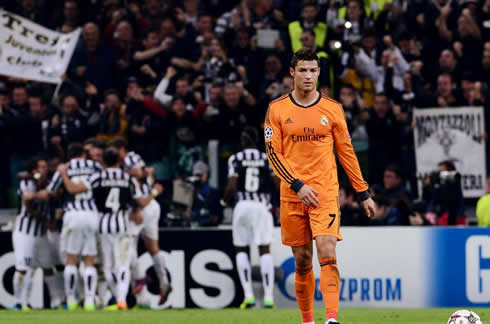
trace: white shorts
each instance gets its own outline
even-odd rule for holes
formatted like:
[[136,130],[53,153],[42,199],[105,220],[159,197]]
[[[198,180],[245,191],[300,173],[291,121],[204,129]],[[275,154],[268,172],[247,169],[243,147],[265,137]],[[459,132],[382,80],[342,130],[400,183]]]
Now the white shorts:
[[61,234],[57,231],[52,231],[48,230],[46,236],[47,234],[47,238],[52,254],[53,262],[55,266],[65,264],[65,257],[61,250],[60,243],[61,245]]
[[97,254],[96,237],[98,228],[99,218],[98,214],[93,212],[77,211],[69,211],[64,214],[61,242],[62,240],[62,251],[68,254],[88,256],[94,256]]
[[159,203],[154,199],[142,210],[143,218],[143,225],[142,234],[147,237],[153,240],[159,240],[159,225],[160,213],[161,209]]
[[132,253],[132,244],[134,239],[129,233],[109,234],[103,233],[105,234],[100,234],[100,240],[102,251],[102,257],[103,265],[104,269],[116,273],[120,267],[129,267],[130,262]]
[[26,271],[29,269],[34,269],[40,267],[45,268],[49,268],[54,265],[53,254],[48,240],[46,236],[33,236],[21,232],[15,231],[12,234],[12,240],[13,244],[17,270]]
[[233,212],[232,227],[233,242],[234,246],[241,247],[250,246],[253,241],[257,246],[262,245],[268,245],[272,243],[273,222],[273,218],[266,205],[260,202],[243,200],[238,202]]

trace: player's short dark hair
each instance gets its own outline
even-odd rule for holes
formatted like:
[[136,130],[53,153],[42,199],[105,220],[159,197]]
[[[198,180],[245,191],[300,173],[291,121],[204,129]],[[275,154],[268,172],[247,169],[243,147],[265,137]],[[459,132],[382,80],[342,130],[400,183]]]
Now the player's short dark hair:
[[319,59],[318,57],[311,49],[307,48],[303,48],[295,52],[291,61],[291,68],[295,68],[299,61],[316,61],[319,67]]
[[251,126],[245,126],[241,133],[241,138],[242,146],[249,146],[256,147],[258,140],[259,136],[258,131],[255,127]]
[[39,162],[45,160],[43,157],[39,156],[36,156],[32,158],[27,162],[26,169],[27,172],[32,173],[36,168],[37,170],[38,166]]
[[97,148],[105,149],[107,146],[107,144],[101,140],[96,138],[97,137],[92,137],[90,138],[89,138],[83,142],[83,146],[87,145],[91,145]]
[[78,142],[73,142],[68,146],[67,153],[67,157],[69,160],[74,158],[78,158],[82,156],[85,152],[82,144]]
[[113,148],[110,147],[104,150],[103,157],[104,164],[108,167],[113,167],[117,165],[119,161],[120,157],[118,152]]
[[122,137],[118,136],[119,137],[116,137],[108,143],[109,148],[110,147],[115,147],[113,148],[119,149],[123,148],[127,150],[128,146],[127,140]]

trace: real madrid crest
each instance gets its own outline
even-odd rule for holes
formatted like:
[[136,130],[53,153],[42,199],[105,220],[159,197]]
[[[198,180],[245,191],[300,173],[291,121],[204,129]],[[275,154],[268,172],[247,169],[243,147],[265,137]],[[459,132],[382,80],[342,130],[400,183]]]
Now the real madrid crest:
[[322,115],[321,120],[321,125],[326,126],[328,123],[328,118],[324,115]]

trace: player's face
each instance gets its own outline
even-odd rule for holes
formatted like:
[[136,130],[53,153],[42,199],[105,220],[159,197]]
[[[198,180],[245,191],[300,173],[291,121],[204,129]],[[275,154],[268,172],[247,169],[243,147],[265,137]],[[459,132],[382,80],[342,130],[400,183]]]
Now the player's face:
[[41,179],[46,179],[48,172],[48,166],[46,161],[44,160],[39,160],[37,166],[37,170],[35,171],[41,175]]
[[297,64],[295,68],[290,68],[290,73],[294,80],[294,85],[298,90],[307,92],[315,90],[318,79],[320,73],[320,69],[318,65],[317,61],[313,60],[309,61],[305,61],[301,60]]
[[90,151],[90,155],[91,159],[100,163],[103,164],[103,149],[95,147],[93,147]]

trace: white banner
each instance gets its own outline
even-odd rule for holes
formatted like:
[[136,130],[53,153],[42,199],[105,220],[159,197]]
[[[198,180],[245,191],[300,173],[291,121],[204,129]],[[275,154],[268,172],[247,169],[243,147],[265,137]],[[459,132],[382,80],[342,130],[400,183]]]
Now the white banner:
[[465,198],[479,197],[485,194],[486,173],[485,154],[485,143],[483,139],[484,129],[484,116],[482,107],[463,107],[459,108],[415,109],[414,114],[415,127],[414,131],[417,173],[419,178],[438,170],[438,163],[448,160],[452,161],[461,175],[463,194]]
[[20,78],[49,83],[57,83],[61,82],[61,77],[65,72],[69,63],[80,34],[81,30],[78,29],[68,34],[59,33],[45,28],[29,20],[22,17],[0,9],[0,74]]

